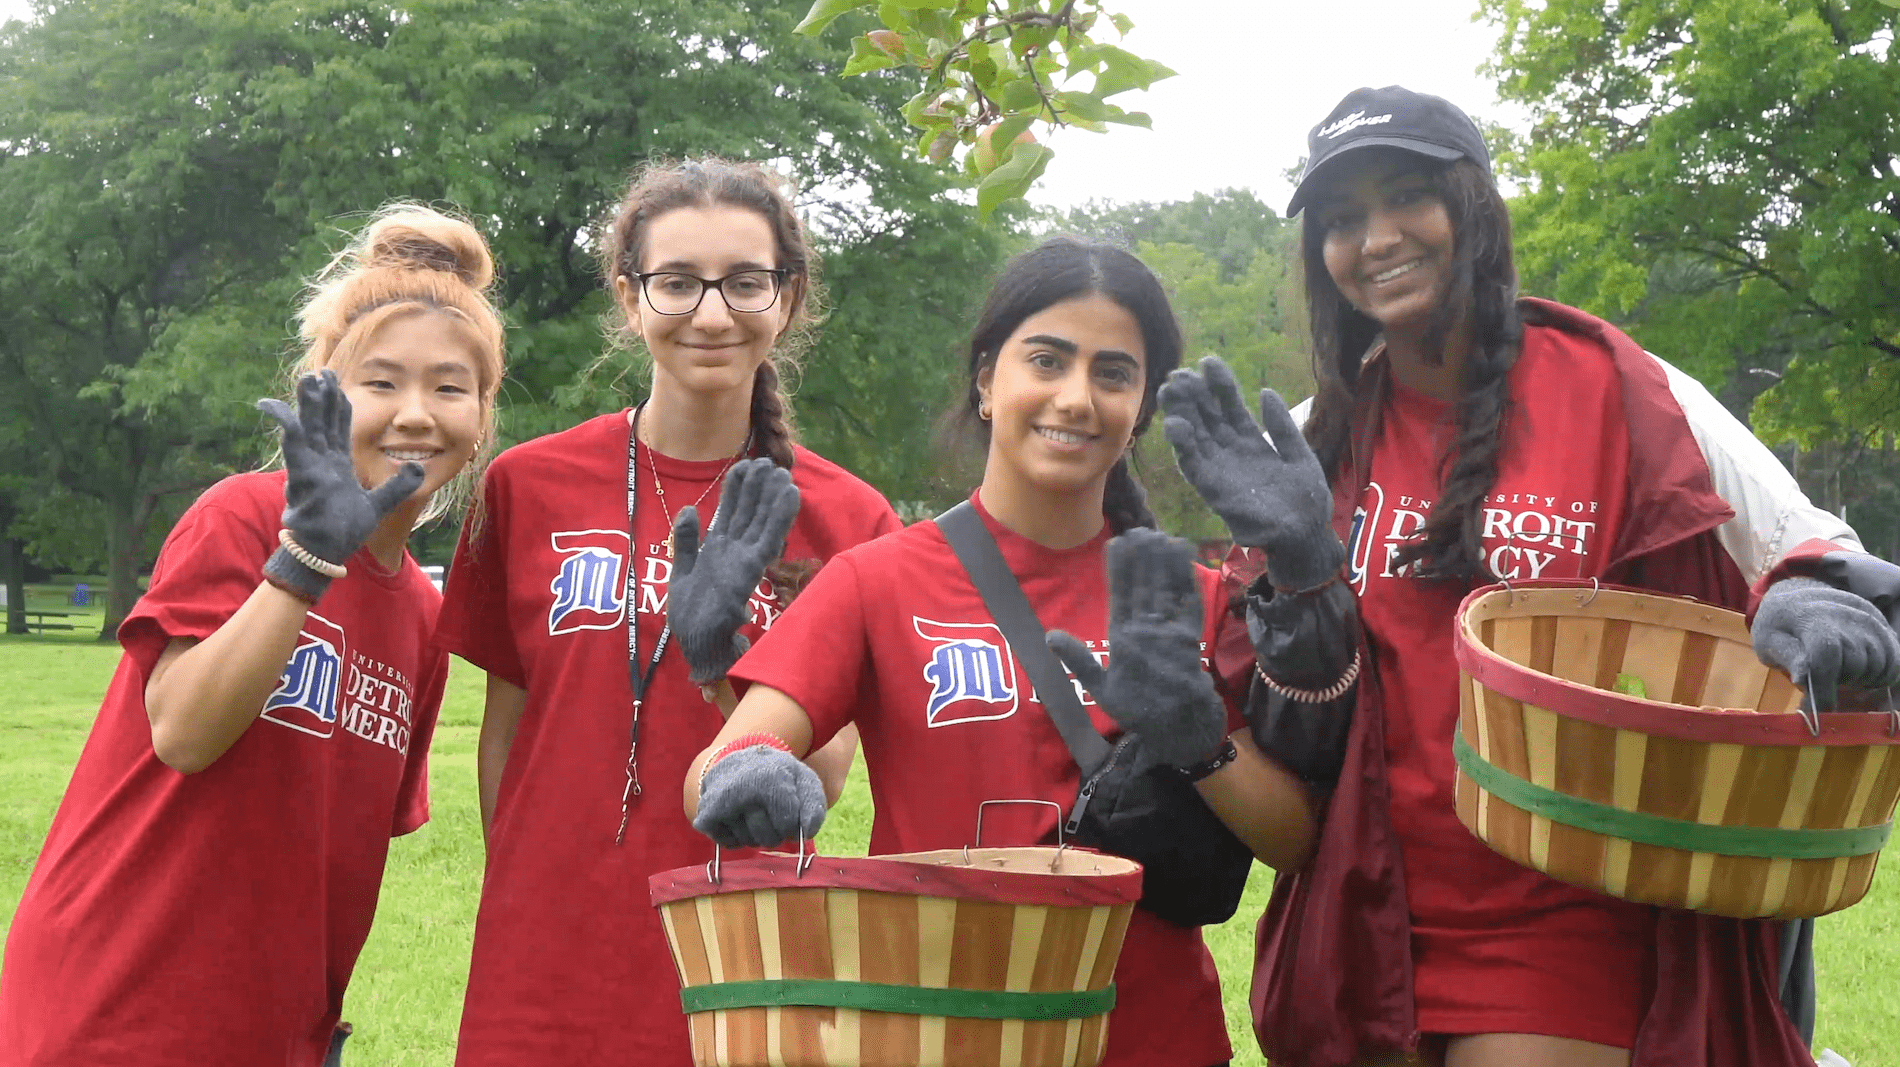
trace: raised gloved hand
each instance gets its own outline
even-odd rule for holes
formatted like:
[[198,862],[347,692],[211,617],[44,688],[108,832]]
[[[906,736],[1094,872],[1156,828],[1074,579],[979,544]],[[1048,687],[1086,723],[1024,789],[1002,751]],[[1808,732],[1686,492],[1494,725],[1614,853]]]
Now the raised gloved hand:
[[701,781],[699,804],[693,827],[724,847],[772,847],[788,841],[812,838],[824,824],[827,807],[823,785],[816,772],[788,752],[761,744],[737,750],[713,762]]
[[1900,639],[1877,607],[1862,597],[1811,578],[1791,577],[1773,583],[1763,596],[1750,631],[1754,648],[1762,662],[1787,671],[1796,684],[1806,689],[1817,711],[1835,710],[1840,684],[1866,688],[1883,688],[1900,685]]
[[728,473],[713,522],[702,540],[695,508],[688,506],[676,517],[673,532],[674,558],[667,599],[668,620],[680,646],[694,684],[706,685],[722,679],[749,645],[738,631],[747,620],[749,600],[771,561],[780,554],[801,500],[790,473],[765,456],[738,462]]
[[1137,740],[1140,750],[1153,761],[1184,768],[1207,760],[1217,752],[1227,734],[1225,709],[1211,679],[1202,666],[1203,605],[1192,564],[1192,550],[1186,542],[1146,528],[1136,528],[1111,540],[1106,550],[1110,584],[1109,665],[1105,670],[1081,642],[1063,631],[1050,631],[1046,643],[1104,711]]
[[1159,401],[1167,413],[1163,430],[1174,448],[1182,474],[1226,524],[1236,544],[1265,549],[1270,582],[1285,590],[1308,590],[1336,575],[1345,560],[1345,550],[1332,530],[1333,495],[1323,471],[1276,392],[1262,389],[1259,406],[1267,437],[1249,415],[1233,374],[1217,356],[1203,358],[1198,371],[1178,368],[1159,389]]
[[[374,489],[365,490],[353,465],[351,430],[352,408],[333,371],[327,369],[301,378],[296,385],[297,411],[277,399],[260,399],[256,406],[280,425],[287,480],[282,525],[296,546],[320,562],[339,566],[354,554],[390,511],[414,494],[426,478],[421,464],[406,461],[395,474]],[[289,547],[280,546],[263,565],[264,574],[278,584],[314,603],[321,598],[332,578],[301,561]]]

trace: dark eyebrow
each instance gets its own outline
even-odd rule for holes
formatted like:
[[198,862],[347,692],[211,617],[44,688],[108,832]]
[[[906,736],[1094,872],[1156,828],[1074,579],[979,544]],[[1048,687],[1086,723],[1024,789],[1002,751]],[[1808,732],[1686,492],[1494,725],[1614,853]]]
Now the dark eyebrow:
[[1140,362],[1131,354],[1120,350],[1108,349],[1097,351],[1093,358],[1096,363],[1105,361],[1126,363],[1140,367]]
[[[690,261],[678,260],[670,260],[656,266],[646,273],[680,273],[697,276],[698,265]],[[728,270],[727,274],[755,270],[768,270],[773,268],[755,261],[745,260],[736,263]]]
[[1026,345],[1042,345],[1051,347],[1070,355],[1074,355],[1079,349],[1075,343],[1067,339],[1051,335],[1034,335],[1023,339],[1022,343]]

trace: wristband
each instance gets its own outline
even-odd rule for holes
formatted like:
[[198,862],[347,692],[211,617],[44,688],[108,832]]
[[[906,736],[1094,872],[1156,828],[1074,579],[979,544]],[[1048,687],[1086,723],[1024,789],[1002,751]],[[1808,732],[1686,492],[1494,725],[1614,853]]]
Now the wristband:
[[270,584],[314,605],[322,598],[332,579],[328,576],[302,562],[285,547],[280,547],[269,556],[262,568],[264,578]]
[[1173,772],[1188,783],[1198,782],[1208,777],[1237,759],[1238,752],[1232,737],[1226,737],[1213,755],[1204,761],[1183,767],[1172,767]]
[[348,571],[344,565],[327,561],[316,556],[296,542],[288,529],[280,529],[278,537],[280,547],[298,562],[313,571],[327,578],[334,579],[345,577]]
[[751,747],[763,747],[773,749],[790,755],[791,751],[788,744],[776,736],[764,733],[752,733],[735,738],[715,751],[702,767],[697,784],[703,789],[704,780],[714,765],[731,754]]
[[1353,659],[1338,681],[1323,690],[1311,690],[1287,686],[1274,680],[1256,663],[1256,673],[1269,690],[1290,700],[1305,703],[1325,703],[1339,698],[1352,688],[1358,679],[1361,668],[1361,652],[1356,648]]

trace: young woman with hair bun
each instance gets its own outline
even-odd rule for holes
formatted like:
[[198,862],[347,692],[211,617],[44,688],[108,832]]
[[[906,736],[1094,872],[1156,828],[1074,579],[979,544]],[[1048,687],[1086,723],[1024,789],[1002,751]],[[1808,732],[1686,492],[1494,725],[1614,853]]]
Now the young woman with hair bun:
[[[1056,237],[1011,261],[994,284],[969,345],[967,394],[954,419],[985,446],[984,474],[968,503],[1077,686],[1078,712],[1117,749],[1092,771],[1092,783],[1125,762],[1114,798],[1145,773],[1180,782],[1161,834],[1178,836],[1191,819],[1234,847],[1175,851],[1176,877],[1200,881],[1211,857],[1238,858],[1242,878],[1251,853],[1277,866],[1297,861],[1310,840],[1311,818],[1297,780],[1262,756],[1240,724],[1250,659],[1235,676],[1212,677],[1203,660],[1237,622],[1218,593],[1218,575],[1193,564],[1190,545],[1159,533],[1127,454],[1155,414],[1157,389],[1181,359],[1181,332],[1159,280],[1134,255],[1110,245]],[[983,845],[1053,844],[1063,818],[1080,820],[1081,769],[1025,667],[950,543],[946,516],[847,552],[829,566],[732,674],[749,685],[731,719],[697,761],[683,798],[703,832],[729,846],[770,846],[816,830],[824,815],[822,783],[797,759],[853,725],[861,731],[876,811],[869,850],[876,856],[971,845],[981,802],[1002,799],[1048,802],[988,810]],[[1218,977],[1195,918],[1158,911],[1152,870],[1123,942],[1105,1039],[1107,1067],[1208,1067],[1231,1058]],[[941,965],[983,968],[991,961],[952,959]]]
[[232,475],[205,492],[170,531],[146,592],[117,632],[125,651],[11,925],[0,986],[0,1063],[10,1067],[133,1063],[185,1067],[336,1064],[347,1027],[338,1021],[345,991],[373,918],[390,837],[414,831],[428,819],[426,758],[447,672],[447,657],[430,644],[441,597],[404,549],[411,529],[453,497],[489,439],[502,371],[502,322],[485,294],[494,270],[483,237],[466,222],[420,206],[386,208],[318,278],[300,316],[304,346],[294,409],[275,399],[258,403],[281,426],[283,470]]
[[[488,471],[484,525],[466,529],[449,578],[440,641],[489,675],[477,766],[489,855],[457,1054],[461,1067],[559,1067],[587,1063],[689,1064],[692,1058],[670,952],[647,891],[650,874],[710,859],[711,846],[689,826],[678,801],[690,760],[718,734],[732,703],[722,678],[736,655],[771,626],[812,571],[839,552],[901,526],[888,503],[871,487],[795,442],[779,369],[793,363],[813,306],[815,255],[777,176],[759,165],[707,159],[647,167],[601,229],[601,265],[617,316],[615,340],[636,343],[651,360],[650,392],[643,403],[508,450]],[[854,750],[849,737],[814,759],[834,800]]]

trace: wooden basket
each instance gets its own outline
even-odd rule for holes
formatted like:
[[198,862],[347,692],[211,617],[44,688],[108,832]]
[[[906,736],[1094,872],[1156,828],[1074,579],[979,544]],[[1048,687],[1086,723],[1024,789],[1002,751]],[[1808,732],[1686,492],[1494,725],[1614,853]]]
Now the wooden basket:
[[797,858],[776,853],[729,863],[672,870],[649,879],[653,905],[660,910],[681,982],[698,1067],[1094,1067],[1102,1057],[1114,989],[1111,979],[1142,878],[1138,862],[1076,848],[1025,847],[964,849],[863,858]]
[[[1755,657],[1742,616],[1697,601],[1569,582],[1534,582],[1477,589],[1461,605],[1454,649],[1461,671],[1461,716],[1453,745],[1458,764],[1455,801],[1460,821],[1496,852],[1560,880],[1622,899],[1739,918],[1810,918],[1851,906],[1867,892],[1900,795],[1900,757],[1895,754],[1897,715],[1856,712],[1803,715],[1801,690]],[[1613,691],[1618,674],[1639,677],[1652,700]]]

